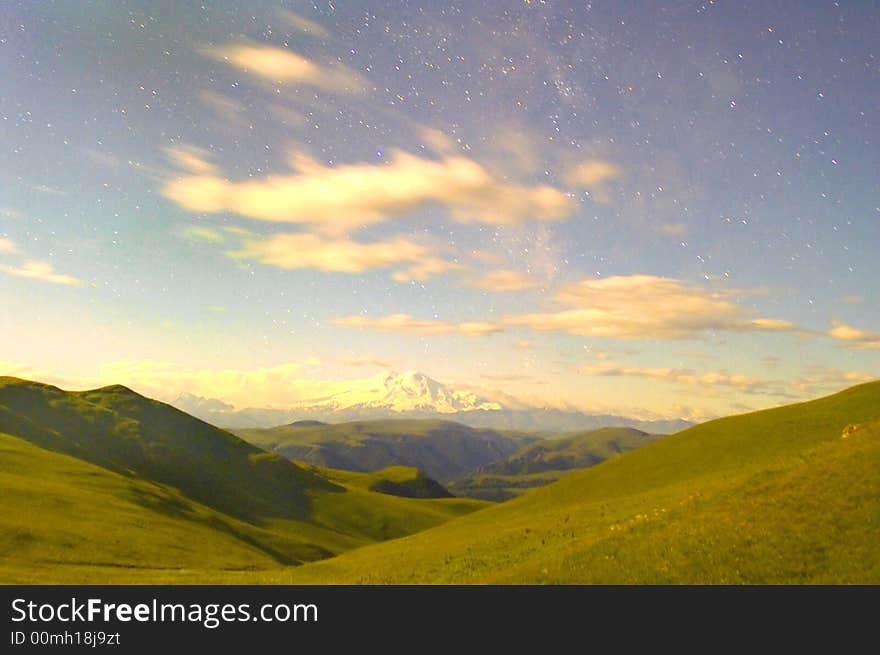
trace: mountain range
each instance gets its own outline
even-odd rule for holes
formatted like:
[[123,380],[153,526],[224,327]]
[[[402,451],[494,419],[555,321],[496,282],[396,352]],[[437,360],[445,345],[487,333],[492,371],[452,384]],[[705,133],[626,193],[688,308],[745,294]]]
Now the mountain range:
[[[77,393],[26,380],[0,377],[0,583],[301,584],[401,583],[804,584],[877,584],[880,574],[880,382],[868,383],[813,401],[709,421],[662,438],[630,429],[603,430],[548,439],[522,434],[519,449],[483,467],[484,475],[498,477],[514,497],[500,504],[451,496],[444,486],[416,468],[397,466],[349,472],[292,460],[119,385]],[[270,438],[315,444],[346,443],[350,457],[366,442],[419,444],[424,455],[444,446],[444,431],[460,431],[453,462],[481,441],[480,431],[422,421],[385,421],[385,425],[327,426],[310,421]]]
[[504,394],[491,398],[470,390],[454,388],[417,371],[399,373],[384,370],[373,377],[341,383],[339,390],[322,397],[291,402],[289,406],[280,408],[237,408],[221,400],[184,393],[171,400],[171,404],[210,423],[228,428],[266,428],[306,420],[314,420],[333,423],[401,418],[452,420],[474,428],[552,433],[582,431],[604,427],[625,426],[656,434],[669,434],[691,426],[692,422],[682,419],[642,420],[625,416],[589,413],[578,410],[531,406]]

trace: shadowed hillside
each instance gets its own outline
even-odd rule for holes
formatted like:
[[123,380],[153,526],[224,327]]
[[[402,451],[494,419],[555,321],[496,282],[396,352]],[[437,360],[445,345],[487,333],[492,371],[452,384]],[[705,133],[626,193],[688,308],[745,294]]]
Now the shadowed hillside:
[[236,434],[256,445],[294,460],[337,469],[368,472],[395,466],[417,467],[436,480],[447,481],[504,458],[537,438],[519,433],[502,433],[492,430],[471,428],[451,421],[429,420],[384,420],[334,424],[324,424],[308,421],[267,429],[236,430]]
[[287,565],[329,556],[373,541],[403,536],[480,507],[480,502],[445,498],[449,492],[417,471],[378,473],[366,484],[334,476],[334,472],[296,465],[280,455],[269,453],[173,408],[117,386],[86,392],[66,392],[51,386],[10,378],[0,380],[0,581],[53,581],[76,578],[83,569],[96,581],[113,580],[113,570],[163,569],[181,570],[196,566],[211,569],[255,569]]
[[504,459],[481,468],[473,474],[455,481],[449,485],[450,490],[459,495],[496,501],[507,500],[535,487],[546,485],[557,480],[570,470],[593,466],[609,458],[647,444],[660,437],[631,428],[604,428],[562,437],[544,439],[527,445]]

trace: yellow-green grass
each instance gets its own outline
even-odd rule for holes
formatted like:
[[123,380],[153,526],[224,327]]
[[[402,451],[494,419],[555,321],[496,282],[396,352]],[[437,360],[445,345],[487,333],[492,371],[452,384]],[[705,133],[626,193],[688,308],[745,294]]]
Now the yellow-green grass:
[[427,528],[483,506],[482,502],[463,499],[436,499],[416,500],[375,493],[353,484],[340,493],[314,493],[309,522],[270,518],[249,524],[193,501],[168,486],[118,474],[69,456],[49,451],[12,436],[0,433],[0,583],[80,583],[148,582],[157,574],[203,577],[207,570],[277,570],[286,564],[328,556],[381,539],[397,537]]
[[[279,574],[247,578],[257,583],[879,583],[880,575],[880,383],[869,383],[817,401],[718,420],[691,428],[585,470],[569,474],[556,483],[416,535],[359,550]],[[848,423],[861,426],[847,438],[841,437]],[[245,580],[241,575],[224,575],[226,581]]]
[[[66,566],[40,569],[30,557],[23,567],[0,562],[0,578],[12,581],[275,584],[321,583],[879,583],[880,571],[880,383],[870,383],[816,401],[709,422],[662,439],[584,470],[571,472],[553,484],[409,536],[357,548],[328,559],[299,566],[255,566],[249,571],[195,555],[183,565],[167,567],[158,554],[153,569],[97,565],[99,550],[88,560],[68,558]],[[461,512],[461,499],[417,501],[368,492],[369,481],[340,473],[325,477],[327,483],[373,498]],[[347,534],[374,524],[373,507],[361,507],[362,515],[321,493],[321,502],[314,504],[316,515],[348,516]],[[65,531],[70,523],[65,510],[42,529]],[[19,488],[36,487],[37,474],[22,470]],[[97,497],[72,509],[76,515],[98,501]],[[281,525],[273,522],[260,527],[281,535]],[[48,496],[37,488],[30,490],[43,503]],[[59,502],[64,503],[73,492],[59,491]],[[860,427],[843,439],[848,424]],[[306,474],[321,475],[320,469],[306,469]]]

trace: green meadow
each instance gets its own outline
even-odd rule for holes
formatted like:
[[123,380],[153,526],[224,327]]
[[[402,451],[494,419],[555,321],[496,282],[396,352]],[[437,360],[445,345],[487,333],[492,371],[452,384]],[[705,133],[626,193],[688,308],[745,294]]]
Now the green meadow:
[[711,421],[628,449],[619,448],[590,468],[537,470],[575,446],[555,444],[537,457],[513,459],[524,467],[495,475],[551,476],[556,480],[497,505],[463,498],[444,498],[426,474],[404,466],[369,472],[347,472],[291,462],[168,407],[118,387],[77,394],[5,377],[0,389],[0,582],[310,584],[367,583],[602,583],[742,584],[761,583],[880,583],[880,382],[861,385],[814,401]]

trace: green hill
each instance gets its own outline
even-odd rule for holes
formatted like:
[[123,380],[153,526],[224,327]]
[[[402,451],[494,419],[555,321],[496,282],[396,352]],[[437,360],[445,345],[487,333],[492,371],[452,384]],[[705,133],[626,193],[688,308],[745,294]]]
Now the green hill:
[[534,441],[536,437],[519,433],[504,433],[488,429],[476,429],[450,421],[408,419],[404,420],[383,420],[330,424],[308,421],[266,429],[246,429],[234,431],[238,436],[264,449],[278,453],[292,460],[335,469],[369,472],[396,466],[415,467],[441,482],[452,480],[512,454],[525,444]]
[[256,578],[259,582],[331,583],[880,583],[880,407],[880,382],[862,385],[816,401],[712,421],[659,440],[504,503],[413,536],[365,548],[278,575]]
[[[66,392],[51,386],[10,378],[0,378],[0,581],[127,581],[141,570],[186,570],[193,567],[216,570],[275,568],[330,556],[348,549],[421,530],[480,507],[480,502],[445,498],[404,498],[379,492],[335,473],[302,466],[256,447],[173,408],[118,386],[84,392]],[[420,473],[376,475],[371,483],[388,481],[416,488],[407,495],[416,496],[428,486]]]
[[457,495],[496,501],[506,500],[521,494],[530,489],[548,484],[557,480],[570,470],[593,466],[611,457],[649,443],[659,437],[632,428],[620,427],[608,427],[561,437],[544,439],[527,445],[504,459],[481,468],[477,472],[448,484],[449,489]]

